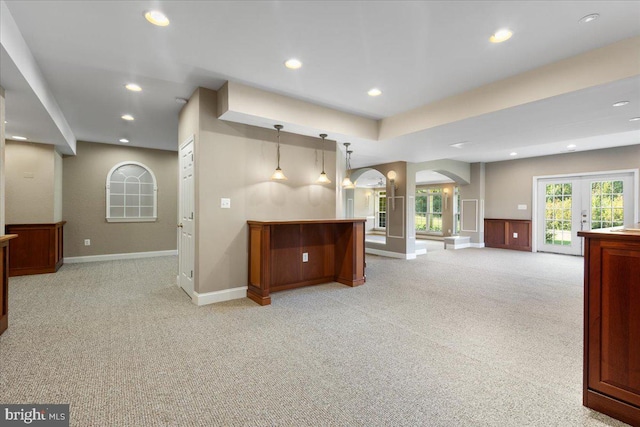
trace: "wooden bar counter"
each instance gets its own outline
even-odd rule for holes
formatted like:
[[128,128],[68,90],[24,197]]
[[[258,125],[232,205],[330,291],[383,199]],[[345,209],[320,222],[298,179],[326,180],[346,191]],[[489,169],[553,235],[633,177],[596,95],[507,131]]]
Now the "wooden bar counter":
[[578,236],[585,237],[584,305],[584,372],[583,405],[635,426],[640,426],[640,224],[621,230],[605,230],[578,232]]
[[365,284],[364,224],[366,219],[339,219],[288,221],[248,221],[249,232],[248,283],[247,297],[261,305],[267,305],[271,303],[270,293],[283,290],[305,286],[333,282],[338,282],[352,287]]

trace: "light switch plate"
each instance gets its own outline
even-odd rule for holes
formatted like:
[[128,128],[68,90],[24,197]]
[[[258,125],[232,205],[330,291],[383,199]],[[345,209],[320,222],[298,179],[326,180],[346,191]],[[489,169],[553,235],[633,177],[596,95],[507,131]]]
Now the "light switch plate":
[[221,202],[220,207],[226,209],[230,209],[231,205],[231,201],[230,198],[220,198]]
[[527,205],[525,204],[519,204],[518,206],[518,210],[527,210]]

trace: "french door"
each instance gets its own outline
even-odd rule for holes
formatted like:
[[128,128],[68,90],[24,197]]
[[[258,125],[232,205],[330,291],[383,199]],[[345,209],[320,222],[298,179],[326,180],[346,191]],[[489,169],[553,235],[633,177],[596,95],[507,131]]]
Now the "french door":
[[633,223],[636,216],[634,196],[634,174],[630,173],[623,173],[538,179],[537,188],[537,251],[576,255],[583,255],[582,239],[576,235],[578,231],[616,227]]

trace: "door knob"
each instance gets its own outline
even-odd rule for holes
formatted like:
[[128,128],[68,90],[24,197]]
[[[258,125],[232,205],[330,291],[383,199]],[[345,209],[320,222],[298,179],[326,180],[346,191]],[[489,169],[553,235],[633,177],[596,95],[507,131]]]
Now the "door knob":
[[177,225],[177,227],[182,228],[183,228],[183,224],[181,223]]

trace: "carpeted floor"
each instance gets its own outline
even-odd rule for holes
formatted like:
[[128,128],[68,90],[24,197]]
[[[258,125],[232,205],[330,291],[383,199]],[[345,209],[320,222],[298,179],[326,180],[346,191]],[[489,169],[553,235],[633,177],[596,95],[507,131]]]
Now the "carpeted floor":
[[582,407],[582,258],[491,249],[437,250],[410,262],[367,255],[367,284],[357,288],[328,284],[272,294],[272,306],[261,307],[245,299],[196,308],[175,284],[177,262],[174,257],[66,265],[56,274],[10,278],[10,328],[0,339],[0,403],[70,403],[73,426],[623,426],[617,421]]

